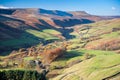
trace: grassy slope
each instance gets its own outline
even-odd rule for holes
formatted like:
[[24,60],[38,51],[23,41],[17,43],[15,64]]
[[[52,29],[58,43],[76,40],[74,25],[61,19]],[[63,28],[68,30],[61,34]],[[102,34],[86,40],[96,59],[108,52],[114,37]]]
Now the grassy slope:
[[[92,46],[99,45],[103,42],[115,39],[116,40],[120,40],[120,33],[119,35],[120,31],[117,32],[112,32],[109,34],[105,34],[100,36],[101,38],[101,39],[89,42],[86,46]],[[120,45],[120,43],[116,44],[119,45]],[[96,45],[93,45],[94,44]]]
[[[110,20],[107,20],[103,21],[105,20],[94,23],[90,24],[87,25],[92,27],[91,28],[88,33],[87,35],[90,36],[95,36],[102,33],[112,31],[112,28],[120,28],[120,22],[119,24],[120,20],[120,19],[114,19]],[[71,34],[77,36],[79,36],[76,32],[72,32]],[[80,26],[82,25],[78,25],[76,26]]]
[[[48,31],[46,30],[42,31],[44,32],[35,30],[28,29],[30,30],[26,30],[26,32],[31,34],[34,36],[31,36],[27,34],[23,33],[23,35],[20,39],[16,39],[4,41],[1,42],[2,47],[3,46],[14,46],[21,45],[26,43],[30,44],[29,43],[33,44],[32,43],[38,42],[38,38],[37,40],[36,37],[41,39],[48,40],[54,39],[58,39],[58,38],[50,34],[50,31],[52,32],[53,31],[57,33],[55,34],[60,33],[54,30],[50,30],[50,29]],[[28,42],[28,40],[29,40],[29,41]]]
[[51,34],[55,33],[53,34],[58,34],[60,33],[56,31],[51,29],[47,29],[42,31],[32,30],[26,30],[27,32],[39,38],[41,38],[45,40],[58,39],[58,38]]
[[[119,24],[120,20],[120,19],[111,19],[113,20],[100,21],[95,23],[89,24],[87,25],[91,26],[91,28],[87,34],[83,36],[86,37],[96,36],[100,38],[102,38],[97,40],[92,41],[87,44],[88,45],[92,46],[94,44],[95,45],[100,44],[101,41],[111,40],[112,39],[116,39],[120,40],[120,31],[114,32],[112,32],[112,29],[115,28],[120,28],[120,22]],[[77,32],[74,31],[74,32],[71,33],[71,35],[75,35],[76,37],[77,38],[70,40],[73,42],[75,43],[69,47],[72,47],[73,48],[77,46],[81,46],[80,41],[79,37],[78,39],[79,35],[78,36]],[[112,33],[107,33],[107,32],[111,32]],[[82,25],[78,25],[76,26],[80,26]]]
[[0,48],[6,48],[6,51],[2,53],[0,53],[0,55],[4,55],[2,56],[7,55],[11,52],[10,49],[11,51],[11,47],[12,49],[16,49],[24,47],[26,47],[34,45],[39,45],[40,42],[43,41],[55,40],[59,40],[60,39],[56,36],[53,35],[61,34],[61,33],[55,30],[51,29],[45,29],[41,31],[29,29],[27,29],[25,34],[24,32],[22,35],[23,36],[18,39],[14,39],[10,40],[0,41]]
[[[91,29],[89,33],[94,33],[91,35],[97,35],[101,33],[108,32],[112,31],[112,28],[120,28],[120,22],[119,24],[120,19],[116,19],[116,21],[114,18],[113,20],[103,21],[101,21],[90,25],[93,27],[92,30]],[[113,39],[117,39],[120,40],[120,31],[116,31],[118,32],[113,32],[101,35],[98,37],[102,37],[101,38],[100,40],[93,41],[88,43],[87,45],[91,45],[96,44],[96,45],[101,43],[98,42],[105,41]],[[96,27],[97,25],[97,29]],[[96,32],[95,33],[95,31],[96,31]]]
[[[65,60],[60,60],[59,62],[55,62],[55,63],[53,61],[52,65],[54,63],[54,65],[56,64],[58,65],[60,61],[63,67],[64,66],[67,64],[77,60],[83,60],[82,62],[79,63],[64,70],[63,73],[55,78],[52,79],[55,80],[83,80],[81,79],[86,80],[100,80],[107,77],[115,74],[119,72],[120,72],[120,55],[115,53],[116,52],[110,51],[93,50],[79,49],[80,48],[73,50],[72,50],[68,52],[69,54],[67,55],[73,54],[78,56],[70,57],[69,59]],[[120,27],[120,22],[119,24],[120,19],[116,19],[114,20],[102,21],[91,24],[88,24],[92,26],[92,27],[87,35],[88,36],[96,35],[101,34],[99,37],[101,37],[101,39],[89,42],[88,44],[95,45],[99,44],[100,41],[104,41],[114,39],[120,39],[120,34],[119,36],[120,31],[108,33],[106,34],[102,34],[103,33],[107,32],[112,31],[112,28],[116,28]],[[73,47],[73,48],[77,46],[81,46],[80,40],[77,37],[76,39],[72,39],[73,44],[68,47]],[[95,57],[91,58],[92,59],[84,60],[83,59],[85,53],[89,53],[90,54],[95,55]],[[79,35],[75,33],[77,32],[73,32],[70,34],[77,36]]]
[[[76,50],[76,54],[81,53],[87,53],[96,55],[96,56],[92,58],[87,60],[83,60],[82,62],[75,65],[71,67],[64,70],[62,74],[62,75],[59,76],[53,79],[54,80],[59,80],[61,78],[64,80],[81,80],[79,79],[83,78],[83,80],[100,80],[104,78],[112,75],[120,71],[120,60],[119,62],[120,55],[118,54],[114,54],[116,53],[108,51],[90,50]],[[67,62],[72,62],[74,60],[78,59],[82,59],[83,56],[81,55],[82,56],[77,56],[68,60]],[[65,76],[64,78],[62,77]],[[72,78],[74,79],[71,79]]]
[[115,52],[109,51],[93,50],[79,49],[75,49],[77,50],[70,50],[65,54],[63,55],[66,57],[62,58],[61,58],[55,61],[51,64],[53,69],[54,66],[65,66],[73,61],[80,59],[80,60],[84,60],[84,54],[86,53],[90,53],[88,54],[97,56],[102,55],[111,55],[115,54]]
[[[21,35],[23,36],[18,39],[14,39],[2,41],[0,41],[0,47],[3,48],[8,48],[6,49],[11,48],[15,49],[20,48],[30,46],[38,44],[42,41],[56,40],[60,40],[59,39],[58,37],[53,35],[52,33],[54,32],[54,34],[59,34],[61,33],[55,30],[49,29],[48,29],[41,31],[39,31],[30,29],[25,31],[27,32],[25,33],[24,33]],[[1,54],[5,54],[5,53],[1,53]],[[7,55],[9,52],[6,53]]]

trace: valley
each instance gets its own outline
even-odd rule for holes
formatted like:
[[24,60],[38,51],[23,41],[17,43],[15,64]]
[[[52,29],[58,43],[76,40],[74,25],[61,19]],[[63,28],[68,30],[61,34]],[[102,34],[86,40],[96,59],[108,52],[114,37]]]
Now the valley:
[[[5,75],[9,75],[8,79],[12,79],[11,74],[12,72],[12,74],[16,72],[17,74],[21,74],[22,77],[28,73],[28,79],[33,80],[37,80],[39,77],[39,80],[119,80],[120,78],[120,42],[120,17],[118,16],[98,16],[89,14],[83,11],[69,11],[49,10],[33,8],[29,8],[27,9],[0,9],[0,77],[3,73],[5,74],[3,78],[8,76]],[[23,77],[25,78],[24,80],[27,80],[27,77]],[[5,73],[4,73],[5,71],[9,71]],[[16,77],[15,78],[19,75],[15,75]],[[30,77],[30,76],[34,76],[35,77]],[[21,77],[20,80],[23,80]],[[27,73],[25,72],[28,71]]]

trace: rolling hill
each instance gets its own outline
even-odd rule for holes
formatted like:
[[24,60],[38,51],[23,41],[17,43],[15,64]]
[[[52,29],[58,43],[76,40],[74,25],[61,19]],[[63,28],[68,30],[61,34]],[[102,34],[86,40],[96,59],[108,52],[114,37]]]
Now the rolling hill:
[[[120,20],[119,16],[98,16],[89,14],[83,11],[68,11],[50,10],[31,8],[27,8],[29,9],[0,9],[0,56],[0,67],[4,69],[20,69],[27,70],[25,69],[35,70],[34,62],[37,60],[41,60],[41,64],[45,66],[44,62],[44,58],[49,60],[55,57],[55,59],[50,63],[49,64],[49,72],[46,77],[51,80],[119,80],[120,76],[120,41]],[[29,62],[31,62],[32,63],[32,67],[30,67],[31,64],[25,64]]]
[[[0,48],[0,52],[9,51],[23,47],[26,47],[38,44],[41,42],[46,44],[48,42],[53,41],[57,39],[58,40],[62,40],[66,38],[70,38],[72,37],[68,34],[74,30],[68,28],[70,27],[77,24],[82,24],[94,22],[94,21],[86,19],[79,18],[79,19],[74,18],[73,15],[67,12],[55,10],[51,10],[37,9],[0,9],[0,31],[1,29],[0,34],[0,44],[1,44]],[[58,32],[58,34],[51,34],[53,33],[50,31],[54,31]],[[46,30],[46,32],[42,32],[45,30]],[[27,41],[29,40],[30,42]]]
[[[95,23],[87,24],[83,25],[79,25],[75,26],[75,31],[71,33],[72,35],[79,36],[79,34],[77,34],[76,29],[77,27],[77,30],[82,30],[80,29],[86,26],[90,26],[89,32],[86,34],[84,36],[85,40],[83,40],[82,41],[84,42],[81,42],[79,37],[74,38],[73,40],[71,39],[70,41],[73,43],[68,47],[72,49],[66,54],[71,57],[69,58],[61,59],[52,63],[53,67],[56,65],[58,65],[64,67],[69,66],[69,67],[62,70],[61,71],[58,75],[58,76],[51,79],[52,80],[89,80],[119,80],[120,76],[120,63],[119,59],[120,55],[120,34],[120,19],[114,19],[110,20],[107,20],[99,21]],[[85,43],[85,46],[81,48],[82,44],[83,46]],[[94,57],[92,57],[90,59],[90,55]],[[70,55],[74,55],[73,56],[72,58]],[[84,41],[87,40],[87,44],[86,41]],[[88,57],[87,59],[85,58]],[[51,74],[53,74],[52,72]],[[62,65],[59,65],[60,64]]]

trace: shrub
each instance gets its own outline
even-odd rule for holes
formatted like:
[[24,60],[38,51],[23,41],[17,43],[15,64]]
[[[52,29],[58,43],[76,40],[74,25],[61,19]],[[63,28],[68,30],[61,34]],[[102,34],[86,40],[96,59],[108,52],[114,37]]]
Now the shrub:
[[63,55],[66,51],[65,49],[61,48],[56,48],[54,49],[45,51],[42,55],[44,61],[42,62],[46,63],[50,63],[58,57]]
[[94,55],[88,54],[90,53],[85,53],[84,56],[84,60],[92,58]]
[[34,69],[36,65],[34,61],[32,60],[28,61],[25,62],[26,66],[25,64],[24,68],[29,69]]
[[36,76],[36,72],[33,72],[31,80],[37,80]]
[[0,71],[0,79],[3,80],[22,80],[22,79],[24,72],[25,71],[17,70],[2,70],[4,71]]
[[4,70],[0,71],[0,80],[46,80],[45,75],[41,74],[36,71],[29,70],[25,71],[27,70]]
[[31,80],[32,77],[31,76],[32,72],[30,71],[25,71],[23,78],[23,80]]

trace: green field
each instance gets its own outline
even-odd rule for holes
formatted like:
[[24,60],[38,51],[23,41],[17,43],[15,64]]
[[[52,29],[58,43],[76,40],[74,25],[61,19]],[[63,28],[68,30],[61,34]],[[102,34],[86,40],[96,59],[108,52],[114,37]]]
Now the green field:
[[[27,30],[26,31],[26,32],[22,34],[23,35],[19,38],[8,40],[2,41],[4,40],[0,41],[0,48],[3,49],[8,48],[5,50],[7,51],[0,54],[3,55],[6,53],[7,55],[9,53],[11,49],[18,49],[24,47],[28,47],[40,44],[45,42],[45,43],[49,42],[53,42],[57,40],[58,40],[60,39],[56,36],[55,35],[55,34],[59,34],[61,33],[55,30],[49,29],[48,29],[41,31],[29,29]],[[53,33],[54,31],[54,35]]]
[[[32,30],[26,30],[27,33],[30,33],[28,34],[24,33],[21,35],[23,35],[20,39],[16,39],[3,41],[0,43],[1,46],[17,46],[18,44],[18,46],[26,43],[27,44],[34,44],[40,42],[40,40],[43,40],[41,39],[46,40],[53,40],[51,39],[55,40],[60,38],[54,36],[53,34],[52,36],[52,33],[50,35],[50,31],[52,32],[52,31],[56,32],[56,35],[58,33],[59,35],[59,32],[55,31],[56,30],[46,30],[42,31]],[[32,35],[29,35],[30,34]]]
[[[78,63],[75,65],[71,66],[71,67],[64,70],[62,74],[57,77],[51,80],[60,80],[58,79],[67,80],[71,80],[71,78],[73,78],[72,80],[81,80],[79,79],[88,80],[100,80],[107,77],[115,74],[119,72],[120,70],[120,63],[119,58],[120,60],[120,55],[113,52],[107,51],[91,50],[77,50],[76,53],[77,55],[78,51],[79,51],[79,55],[80,53],[84,54],[81,56],[77,56],[73,58],[71,58],[65,63],[69,63],[71,62],[79,59],[83,61],[79,63]],[[90,59],[84,60],[83,59],[85,53],[93,54],[95,55],[94,57]]]

